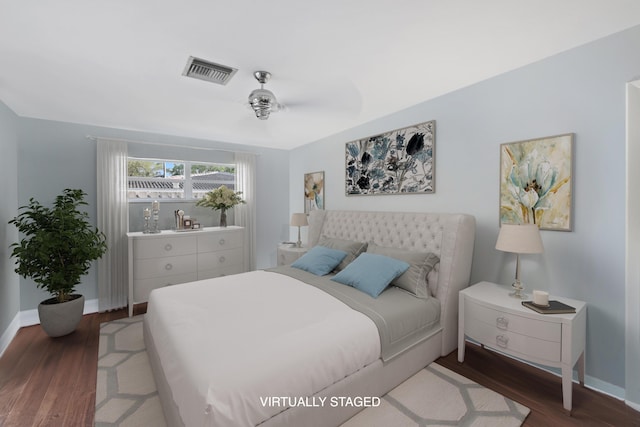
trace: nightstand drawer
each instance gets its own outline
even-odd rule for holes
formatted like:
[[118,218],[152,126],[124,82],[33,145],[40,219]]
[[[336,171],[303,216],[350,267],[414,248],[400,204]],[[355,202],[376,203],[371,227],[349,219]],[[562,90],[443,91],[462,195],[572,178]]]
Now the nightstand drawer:
[[540,339],[517,333],[499,329],[495,326],[469,318],[465,326],[465,334],[471,338],[480,342],[490,347],[518,356],[526,356],[527,359],[536,358],[551,362],[561,362],[561,343]]
[[466,336],[482,345],[523,360],[543,365],[561,368],[562,375],[563,407],[570,412],[572,408],[572,386],[573,368],[577,365],[579,381],[584,384],[586,327],[586,302],[564,298],[558,300],[575,308],[575,313],[555,314],[542,314],[524,307],[521,300],[510,296],[508,287],[489,282],[480,282],[460,291],[459,296],[458,362],[464,362]]
[[465,318],[469,325],[480,321],[498,330],[511,332],[542,340],[560,343],[561,339],[561,324],[552,322],[548,322],[541,320],[533,319],[504,312],[477,304],[465,304]]
[[277,253],[277,265],[287,265],[291,264],[304,255],[309,249],[305,247],[290,246],[289,244],[282,244],[278,246]]

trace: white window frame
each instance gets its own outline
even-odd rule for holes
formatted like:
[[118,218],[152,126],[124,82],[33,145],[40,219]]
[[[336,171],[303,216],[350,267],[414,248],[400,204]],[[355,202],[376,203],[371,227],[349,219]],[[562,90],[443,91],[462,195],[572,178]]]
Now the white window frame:
[[[147,197],[137,197],[133,198],[128,196],[129,203],[147,203],[151,200],[157,200],[160,202],[194,202],[200,199],[194,196],[193,185],[193,178],[191,174],[191,169],[192,165],[197,164],[225,167],[232,167],[235,172],[236,165],[234,164],[212,162],[179,160],[155,158],[128,157],[127,162],[134,160],[167,163],[184,164],[184,177],[177,182],[183,182],[182,197],[162,197],[162,191],[149,191]],[[167,182],[168,178],[140,177],[135,177],[135,179],[143,181],[150,181]],[[129,179],[133,177],[128,176],[127,189],[130,195],[133,191],[140,192],[142,191],[129,190]],[[235,173],[234,178],[229,184],[232,184],[232,188],[235,188]]]

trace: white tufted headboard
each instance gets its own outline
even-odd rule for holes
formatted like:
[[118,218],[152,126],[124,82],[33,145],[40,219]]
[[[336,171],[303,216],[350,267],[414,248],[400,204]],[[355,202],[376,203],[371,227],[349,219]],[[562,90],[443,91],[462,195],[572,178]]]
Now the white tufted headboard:
[[342,239],[374,243],[381,246],[393,247],[433,252],[440,257],[440,262],[434,295],[441,302],[441,324],[443,328],[442,355],[448,354],[457,347],[458,301],[458,292],[469,285],[475,234],[475,218],[467,214],[383,212],[315,210],[309,214],[309,246],[315,246],[322,235]]

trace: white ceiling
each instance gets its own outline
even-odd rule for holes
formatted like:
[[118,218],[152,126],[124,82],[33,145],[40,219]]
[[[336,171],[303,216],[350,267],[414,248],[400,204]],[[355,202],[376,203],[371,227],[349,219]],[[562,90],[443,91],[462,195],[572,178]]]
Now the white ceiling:
[[[192,137],[227,142],[287,149],[308,143],[621,30],[640,24],[640,0],[325,0],[312,2],[301,0],[228,0],[132,0],[0,0],[0,100],[20,116]],[[267,86],[287,108],[264,121],[257,120],[245,102],[249,93],[260,86],[252,75],[255,70],[268,70],[274,75]],[[239,70],[226,87],[182,76],[189,55],[234,67]]]

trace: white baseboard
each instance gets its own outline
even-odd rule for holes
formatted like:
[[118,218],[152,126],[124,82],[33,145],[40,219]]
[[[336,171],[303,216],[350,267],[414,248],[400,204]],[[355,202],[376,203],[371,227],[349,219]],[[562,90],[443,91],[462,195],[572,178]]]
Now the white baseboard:
[[39,317],[37,309],[33,309],[31,310],[27,310],[19,312],[20,318],[20,326],[23,327],[39,324]]
[[626,405],[635,410],[639,412],[640,412],[640,403],[632,402],[625,400]]
[[[585,387],[590,388],[601,393],[605,394],[620,400],[624,400],[626,392],[624,388],[617,386],[585,374]],[[577,381],[577,374],[574,379],[574,381]]]
[[[631,403],[625,401],[625,396],[626,392],[624,388],[617,386],[585,374],[585,387],[612,397],[626,402],[626,404],[633,407]],[[483,347],[487,350],[492,351],[525,364],[529,365],[552,374],[561,378],[561,373],[559,368],[554,368],[530,362],[502,352],[498,350],[488,347]],[[578,382],[577,373],[574,369],[573,376],[573,382]],[[468,342],[478,346],[481,345],[472,340],[468,340]]]
[[[37,309],[27,310],[18,312],[9,326],[2,334],[0,337],[0,356],[2,355],[13,339],[21,327],[24,327],[39,324],[39,318]],[[98,299],[94,299],[90,300],[86,300],[84,307],[83,314],[95,313],[99,311],[98,304]]]
[[0,357],[8,347],[11,342],[17,333],[21,326],[20,321],[20,312],[18,312],[12,321],[9,326],[3,333],[0,337]]

